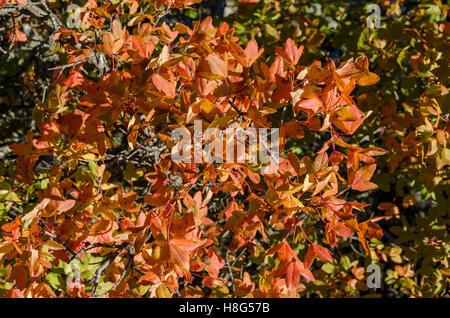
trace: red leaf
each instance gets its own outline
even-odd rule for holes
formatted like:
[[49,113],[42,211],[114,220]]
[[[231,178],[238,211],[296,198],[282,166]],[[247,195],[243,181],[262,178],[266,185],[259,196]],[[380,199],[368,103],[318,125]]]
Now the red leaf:
[[337,227],[336,232],[337,234],[343,237],[350,237],[353,235],[353,231],[344,224],[345,223],[340,222],[338,224],[337,222]]
[[314,97],[314,98],[303,100],[297,103],[296,104],[294,108],[298,111],[298,109],[301,110],[305,111],[312,114],[316,114],[323,105],[322,101],[318,98]]
[[255,39],[253,37],[252,40],[248,42],[246,47],[245,49],[245,53],[249,61],[248,64],[248,68],[264,51],[264,49],[260,49],[258,52],[258,45]]
[[358,224],[359,227],[364,236],[370,239],[378,239],[382,237],[383,236],[383,232],[381,227],[377,224],[371,221],[372,220],[368,220],[366,221]]
[[367,242],[362,232],[358,231],[357,234],[364,249],[367,255],[370,255],[370,250]]
[[322,260],[328,262],[333,262],[333,260],[327,248],[324,247],[317,244],[312,243],[308,249],[304,262],[305,267],[308,268],[311,266],[314,260],[314,257],[317,257]]
[[105,53],[112,56],[113,55],[117,54],[122,47],[123,45],[123,39],[118,39],[120,40],[115,41],[113,36],[111,33],[107,32],[103,33],[102,37],[103,49]]
[[297,261],[293,260],[287,264],[285,269],[286,281],[286,286],[291,290],[299,284],[300,276],[301,266]]
[[154,284],[161,282],[160,277],[154,273],[150,271],[149,271],[139,279],[138,284],[140,284],[144,286]]
[[185,273],[188,280],[190,280],[190,272],[189,274],[191,253],[204,243],[204,241],[196,242],[191,241],[186,239],[173,239],[169,241],[170,257],[176,261],[176,262],[182,269]]
[[375,183],[369,182],[376,168],[376,164],[371,164],[373,165],[367,165],[362,167],[355,173],[353,177],[349,176],[350,186],[351,184],[352,189],[359,191],[364,191],[377,188],[378,187]]
[[333,260],[327,248],[324,247],[313,243],[312,245],[314,248],[314,252],[316,256],[320,259],[324,261],[331,262],[333,262]]
[[210,54],[209,56],[208,54],[207,60],[209,67],[212,73],[221,76],[224,80],[227,76],[227,63],[214,54]]
[[275,253],[276,252],[278,252],[278,258],[281,262],[286,263],[290,261],[294,255],[293,251],[292,250],[287,243],[283,242],[276,246],[268,250],[267,249],[266,255],[271,255]]
[[315,254],[313,245],[310,245],[308,249],[307,253],[304,260],[304,264],[306,268],[309,268],[312,264],[314,262]]
[[168,96],[172,98],[174,98],[176,94],[175,93],[175,88],[173,84],[158,74],[153,74],[152,78],[152,82],[159,91],[163,92]]
[[71,209],[76,203],[76,201],[71,199],[63,201],[57,201],[57,208],[58,212],[65,212]]
[[278,47],[276,48],[276,52],[282,56],[288,61],[292,64],[295,65],[297,64],[302,54],[304,46],[297,47],[292,39],[289,38],[286,42],[284,51],[282,48]]

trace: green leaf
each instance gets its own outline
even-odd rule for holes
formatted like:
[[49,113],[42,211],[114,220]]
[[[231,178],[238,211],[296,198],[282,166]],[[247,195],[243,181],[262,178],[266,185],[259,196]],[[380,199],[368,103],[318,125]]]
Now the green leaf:
[[61,286],[64,284],[64,281],[60,274],[54,273],[50,273],[45,276],[45,278],[46,282],[54,289],[62,290]]
[[13,192],[10,184],[5,182],[1,182],[0,185],[0,201],[6,201],[20,203],[21,201],[20,199],[15,192]]
[[328,274],[330,274],[334,273],[335,269],[335,266],[333,264],[329,263],[325,263],[321,268],[322,270]]
[[267,33],[267,34],[276,39],[280,38],[279,37],[278,31],[273,27],[269,24],[266,24],[265,26],[265,30]]
[[343,256],[342,258],[341,256],[340,263],[341,267],[345,270],[346,270],[350,269],[351,265],[351,264],[350,260],[348,256]]
[[193,10],[186,10],[184,13],[185,16],[190,18],[193,19],[197,19],[198,15],[197,11]]

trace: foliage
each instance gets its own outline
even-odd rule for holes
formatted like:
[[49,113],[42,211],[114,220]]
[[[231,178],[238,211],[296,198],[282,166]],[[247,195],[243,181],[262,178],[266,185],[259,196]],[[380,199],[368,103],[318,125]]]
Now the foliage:
[[[1,9],[16,13],[8,58],[27,61],[22,73],[36,128],[26,133],[27,140],[9,145],[17,157],[1,166],[0,193],[1,238],[0,245],[0,296],[9,297],[298,297],[317,295],[323,297],[374,296],[366,285],[366,266],[372,263],[382,264],[387,292],[400,296],[442,296],[448,288],[448,166],[450,159],[448,124],[448,7],[435,0],[411,7],[398,1],[379,2],[384,11],[381,29],[369,29],[361,19],[367,15],[362,4],[350,8],[341,1],[317,1],[319,7],[307,1],[242,1],[237,13],[216,24],[210,16],[189,26],[172,20],[180,14],[194,18],[198,0],[120,1],[84,2],[81,7],[80,24],[71,29],[63,27],[65,1],[49,3],[41,17],[21,11],[25,2],[0,2]],[[178,127],[192,132],[197,119],[202,120],[203,128],[280,128],[280,165],[277,173],[263,174],[268,163],[174,163],[170,154],[176,144],[170,133]],[[43,22],[34,35],[49,38],[38,47],[48,54],[39,67],[31,67],[37,58],[22,52],[31,39],[16,26],[35,20]],[[11,70],[1,71],[8,78]]]
[[[442,295],[448,290],[448,233],[449,165],[448,130],[449,123],[448,64],[449,40],[448,5],[438,1],[377,1],[382,10],[381,28],[370,29],[365,21],[368,14],[365,5],[338,1],[299,1],[286,1],[261,1],[250,6],[242,6],[240,11],[230,21],[243,41],[248,34],[272,44],[288,36],[301,43],[305,43],[305,50],[311,54],[303,54],[302,61],[308,63],[320,55],[329,56],[338,61],[360,54],[366,54],[371,62],[371,70],[380,76],[380,81],[375,85],[356,89],[354,95],[360,108],[365,112],[372,110],[376,117],[365,122],[352,138],[353,143],[380,147],[390,151],[387,155],[377,159],[377,173],[373,182],[381,187],[372,194],[370,212],[376,215],[392,218],[381,222],[384,234],[383,243],[375,240],[371,261],[383,265],[386,288],[382,288],[383,294],[398,296],[403,295],[428,297]],[[306,154],[313,149],[302,141],[291,146],[297,154]],[[393,248],[398,254],[393,261],[389,256]],[[360,257],[359,265],[367,264],[368,260]],[[321,291],[320,295],[327,296],[329,292]],[[277,32],[263,32],[271,28]]]

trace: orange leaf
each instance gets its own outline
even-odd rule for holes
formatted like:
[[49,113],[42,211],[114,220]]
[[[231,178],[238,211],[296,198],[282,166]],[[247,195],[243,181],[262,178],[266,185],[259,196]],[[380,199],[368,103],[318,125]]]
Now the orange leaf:
[[157,284],[161,282],[160,277],[154,273],[150,271],[145,274],[146,275],[141,276],[138,282],[138,284],[140,284],[144,286],[148,285]]
[[247,67],[250,67],[255,60],[264,52],[264,49],[262,49],[258,50],[258,45],[255,39],[253,37],[252,40],[248,42],[246,47],[245,49],[245,53],[248,59],[248,62]]
[[375,183],[369,182],[376,168],[376,167],[375,163],[371,165],[367,165],[360,168],[351,179],[349,175],[349,181],[351,180],[350,184],[352,189],[359,191],[364,191],[377,188],[378,187]]
[[71,199],[67,200],[61,201],[57,201],[57,209],[59,213],[65,212],[71,209],[76,203],[76,201]]
[[314,243],[311,245],[313,246],[315,255],[319,258],[324,261],[331,262],[333,262],[333,260],[327,248],[324,247]]
[[113,55],[117,54],[123,45],[123,41],[122,39],[115,41],[114,42],[114,38],[112,34],[108,32],[104,33],[103,33],[102,37],[103,49],[105,53],[112,56]]
[[323,102],[318,98],[313,98],[309,99],[303,100],[297,103],[296,104],[294,108],[297,109],[302,110],[313,115],[317,113],[322,106],[323,108]]
[[285,49],[283,50],[282,48],[278,47],[276,48],[276,52],[279,54],[292,64],[295,65],[297,64],[302,54],[304,46],[297,47],[294,42],[291,38],[288,38],[288,39],[285,44]]
[[357,234],[364,249],[367,255],[370,255],[370,252],[368,244],[362,232],[358,231]]
[[344,224],[345,223],[340,222],[338,224],[337,222],[337,227],[336,232],[337,234],[343,237],[350,237],[353,235],[353,231]]
[[370,72],[368,72],[364,74],[357,80],[358,85],[363,86],[368,86],[376,84],[380,79],[380,78],[377,74]]
[[304,262],[304,264],[307,268],[311,266],[314,260],[314,257],[318,257],[320,259],[324,261],[330,262],[334,262],[327,248],[324,247],[314,243],[312,243],[308,249]]
[[204,243],[204,241],[199,242],[195,242],[185,239],[173,239],[169,241],[170,257],[176,261],[176,262],[182,269],[185,273],[188,280],[190,280],[190,272],[189,274],[191,253]]
[[366,221],[358,224],[359,227],[364,236],[370,239],[378,239],[382,237],[383,236],[383,232],[381,227],[377,224],[370,220]]
[[158,74],[153,74],[152,78],[152,82],[156,88],[160,91],[165,93],[166,95],[172,97],[170,98],[174,98],[176,94],[175,92],[175,88],[173,84]]
[[209,67],[212,73],[218,75],[224,79],[227,77],[227,63],[216,55],[215,54],[212,54],[208,55],[207,60]]

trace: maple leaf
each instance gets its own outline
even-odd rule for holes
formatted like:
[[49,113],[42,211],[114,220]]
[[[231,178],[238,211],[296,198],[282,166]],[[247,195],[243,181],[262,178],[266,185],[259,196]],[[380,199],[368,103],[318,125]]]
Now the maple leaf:
[[323,103],[320,99],[316,97],[309,99],[299,101],[297,97],[296,97],[294,98],[293,99],[295,112],[297,113],[301,110],[305,111],[306,112],[311,115],[313,115],[317,113],[323,105]]
[[9,1],[10,0],[0,0],[0,8],[5,6]]
[[160,28],[164,37],[165,41],[169,43],[174,41],[178,35],[180,33],[177,31],[172,31],[165,21]]
[[22,219],[24,222],[27,221],[33,222],[38,216],[39,213],[49,204],[51,200],[48,198],[44,198],[40,203],[35,206],[32,210],[25,215]]
[[152,77],[152,82],[159,91],[163,92],[168,96],[172,98],[174,98],[176,93],[175,92],[175,87],[173,84],[172,79],[171,77],[171,81],[166,80],[165,78],[158,74],[153,74]]
[[189,271],[190,267],[190,263],[191,255],[194,251],[206,242],[206,240],[195,242],[190,240],[184,239],[171,239],[168,243],[170,251],[170,257],[178,264],[185,274],[187,279],[190,281],[191,279],[191,275]]
[[236,279],[236,277],[233,281],[235,288],[234,296],[237,297],[241,297],[249,294],[252,293],[255,288],[255,283],[252,282],[250,276],[248,272],[244,272],[242,281],[241,279]]
[[249,61],[248,67],[250,67],[253,63],[264,51],[264,49],[262,49],[258,50],[258,45],[254,37],[247,43],[245,50],[246,56],[248,57]]
[[57,206],[56,209],[61,213],[68,211],[76,204],[76,200],[70,199],[66,200],[60,201],[55,201],[57,202]]
[[294,42],[291,38],[288,38],[285,44],[285,49],[278,47],[275,49],[277,53],[281,55],[283,57],[289,62],[295,66],[298,62],[302,54],[304,48],[303,46],[297,47]]
[[102,46],[105,53],[111,56],[115,55],[119,52],[123,45],[123,39],[115,40],[114,41],[114,37],[112,33],[107,32],[102,34],[102,40],[103,46]]
[[227,63],[216,55],[215,54],[211,54],[207,56],[207,61],[212,74],[218,75],[221,79],[225,79],[227,76],[228,72],[227,67]]
[[199,263],[207,270],[208,274],[212,277],[217,278],[221,269],[225,265],[225,261],[218,256],[213,246],[208,249],[208,255],[207,262],[205,259],[205,262],[200,261]]
[[255,39],[253,37],[252,40],[248,42],[246,47],[245,50],[241,48],[238,44],[234,43],[231,44],[231,52],[233,56],[237,59],[239,63],[245,67],[249,68],[264,51],[264,49],[260,49],[258,52],[258,45]]
[[338,222],[336,228],[336,233],[341,236],[344,237],[350,237],[353,235],[353,231],[349,228],[343,223],[342,222]]
[[282,265],[277,271],[278,275],[286,275],[286,284],[288,289],[292,290],[296,288],[299,284],[300,276],[304,277],[310,281],[314,281],[314,277],[310,270],[299,260],[297,256],[288,244],[283,242],[265,252],[268,255],[274,254],[276,252],[280,261]]
[[367,255],[370,255],[370,249],[366,239],[364,236],[364,234],[362,232],[358,231],[357,234],[358,238],[359,238],[362,245]]
[[372,221],[371,220],[367,220],[367,221],[357,224],[360,230],[363,234],[366,237],[370,239],[378,239],[382,237],[383,236],[383,232],[380,226]]
[[138,283],[144,286],[148,285],[152,285],[159,284],[161,281],[160,277],[158,275],[151,271],[149,271],[144,274],[144,275],[140,277]]
[[359,191],[364,191],[374,189],[378,187],[377,185],[369,181],[374,173],[376,168],[376,164],[371,164],[373,165],[368,165],[364,166],[359,169],[353,174],[354,173],[349,174],[349,183],[352,189]]
[[324,247],[314,243],[311,243],[311,244],[308,249],[304,262],[305,267],[309,268],[312,264],[314,260],[315,256],[322,260],[328,262],[333,262],[333,260],[328,250]]

